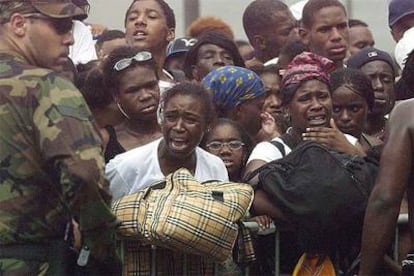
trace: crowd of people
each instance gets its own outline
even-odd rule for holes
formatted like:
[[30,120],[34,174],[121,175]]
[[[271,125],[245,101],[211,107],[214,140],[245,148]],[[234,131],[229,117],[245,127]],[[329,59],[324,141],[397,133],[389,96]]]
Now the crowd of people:
[[[282,273],[290,274],[301,269],[303,253],[308,253],[308,266],[323,270],[324,256],[329,254],[334,264],[332,276],[351,267],[350,272],[361,275],[397,275],[409,268],[401,266],[401,262],[413,249],[414,220],[409,216],[408,226],[399,233],[400,241],[393,241],[399,214],[413,214],[414,125],[409,119],[414,112],[413,57],[414,3],[410,0],[391,0],[388,7],[390,34],[397,43],[395,55],[374,47],[375,39],[368,25],[360,19],[348,17],[347,10],[339,0],[303,0],[299,14],[280,0],[251,0],[238,24],[243,25],[248,41],[236,40],[230,26],[218,17],[203,16],[191,23],[184,37],[175,36],[176,17],[166,0],[133,0],[125,12],[124,31],[86,22],[90,6],[86,0],[1,0],[0,7],[0,275],[150,275],[153,268],[151,254],[156,250],[157,274],[169,275],[189,274],[194,275],[242,275],[248,269],[253,276],[274,274],[274,235],[259,236],[252,232],[255,255],[247,264],[232,257],[218,265],[203,256],[187,255],[138,240],[124,240],[115,232],[121,223],[111,211],[111,201],[147,188],[180,168],[187,168],[198,181],[218,180],[249,183],[255,187],[255,198],[246,220],[255,221],[263,231],[274,222],[280,231],[280,261]],[[303,252],[289,220],[265,192],[250,182],[250,175],[268,163],[283,158],[305,141],[314,141],[332,151],[374,160],[379,164],[377,179],[367,203],[365,220],[357,225],[360,231],[350,243],[353,251],[351,260],[338,259],[334,252]],[[398,242],[398,259],[392,259],[392,242]]]

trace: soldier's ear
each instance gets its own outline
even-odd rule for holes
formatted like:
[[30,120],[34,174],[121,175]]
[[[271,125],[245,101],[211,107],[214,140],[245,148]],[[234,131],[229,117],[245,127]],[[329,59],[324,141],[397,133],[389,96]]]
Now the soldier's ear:
[[17,36],[21,37],[25,35],[26,33],[29,21],[25,16],[19,13],[15,13],[11,15],[9,22],[11,31]]

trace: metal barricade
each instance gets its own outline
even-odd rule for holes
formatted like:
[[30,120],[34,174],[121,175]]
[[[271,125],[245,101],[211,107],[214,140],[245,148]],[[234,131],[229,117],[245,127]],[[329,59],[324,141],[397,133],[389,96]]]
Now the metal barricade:
[[[275,230],[273,234],[275,235],[275,265],[274,269],[275,273],[276,276],[280,275],[280,234],[276,227]],[[243,225],[251,231],[254,232],[258,232],[260,228],[258,223],[253,221],[249,221],[247,222],[243,222]],[[250,275],[249,271],[247,268],[246,275],[246,276]]]

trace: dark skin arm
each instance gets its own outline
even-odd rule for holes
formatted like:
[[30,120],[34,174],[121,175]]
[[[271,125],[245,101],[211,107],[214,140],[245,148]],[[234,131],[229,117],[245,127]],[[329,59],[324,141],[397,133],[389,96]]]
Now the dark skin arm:
[[[414,100],[410,100],[395,107],[391,117],[381,158],[380,168],[376,184],[370,196],[365,216],[362,241],[360,275],[376,275],[376,269],[381,266],[383,258],[392,241],[394,235],[402,199],[406,189],[409,195],[413,195],[412,176],[413,163],[412,165],[413,146],[414,122],[410,119],[414,117]],[[413,212],[412,203],[409,197],[409,213]],[[412,230],[413,228],[413,220],[410,218],[409,223]]]
[[271,217],[279,227],[287,228],[290,226],[288,220],[278,208],[272,203],[271,199],[267,196],[266,192],[260,189],[255,190],[255,194],[252,206],[255,215],[267,215]]
[[364,156],[366,155],[362,148],[351,144],[346,138],[344,134],[337,128],[332,118],[331,121],[331,128],[325,127],[315,127],[307,128],[306,131],[302,135],[303,141],[315,141],[331,149],[353,155],[357,155]]

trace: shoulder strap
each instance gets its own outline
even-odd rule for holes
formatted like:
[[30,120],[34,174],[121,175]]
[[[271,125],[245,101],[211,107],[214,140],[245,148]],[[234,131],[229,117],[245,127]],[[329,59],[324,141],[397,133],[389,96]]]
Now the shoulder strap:
[[279,137],[289,148],[293,150],[295,148],[303,141],[297,141],[288,133],[284,133]]
[[272,144],[279,150],[282,155],[282,157],[285,157],[286,156],[286,152],[283,144],[277,141],[273,140],[269,142],[271,142],[271,144]]

